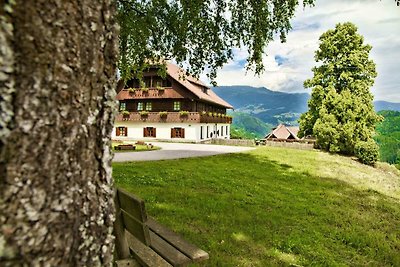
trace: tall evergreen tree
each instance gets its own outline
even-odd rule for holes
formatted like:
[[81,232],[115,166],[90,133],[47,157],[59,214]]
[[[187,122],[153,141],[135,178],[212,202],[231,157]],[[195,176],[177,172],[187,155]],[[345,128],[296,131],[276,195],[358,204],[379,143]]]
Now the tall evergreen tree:
[[364,38],[357,31],[357,27],[353,24],[348,22],[341,24],[337,24],[334,30],[329,30],[321,35],[319,48],[315,54],[315,60],[321,64],[313,68],[314,77],[305,81],[304,86],[313,90],[308,104],[309,110],[300,117],[300,136],[313,135],[317,138],[317,145],[321,148],[328,151],[351,155],[356,153],[356,145],[366,147],[371,151],[366,153],[376,153],[376,146],[372,139],[375,129],[375,125],[381,118],[375,113],[373,105],[373,96],[370,91],[370,87],[372,86],[377,75],[374,62],[369,57],[369,53],[372,47],[364,43]]

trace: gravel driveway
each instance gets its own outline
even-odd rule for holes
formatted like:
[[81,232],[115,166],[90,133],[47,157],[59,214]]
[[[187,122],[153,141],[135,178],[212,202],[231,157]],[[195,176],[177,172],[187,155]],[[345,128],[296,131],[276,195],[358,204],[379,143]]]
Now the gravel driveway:
[[169,159],[174,159],[194,157],[208,156],[220,154],[233,153],[248,151],[256,148],[250,147],[228,146],[217,145],[201,144],[171,143],[153,142],[151,143],[162,148],[160,150],[137,152],[127,152],[115,153],[114,157],[113,162],[140,161],[164,160]]

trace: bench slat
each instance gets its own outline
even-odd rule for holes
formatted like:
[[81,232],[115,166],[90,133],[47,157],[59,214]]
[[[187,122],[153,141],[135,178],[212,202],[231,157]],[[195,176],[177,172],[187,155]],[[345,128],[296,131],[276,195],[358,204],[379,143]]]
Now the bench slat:
[[171,264],[174,266],[185,266],[191,263],[191,259],[186,256],[178,250],[156,234],[154,232],[150,231],[150,235],[151,243],[150,247],[156,252],[169,262]]
[[202,250],[185,240],[181,236],[155,221],[152,217],[149,217],[147,223],[151,231],[155,232],[157,234],[192,260],[196,262],[208,259],[209,257],[208,253]]
[[150,245],[150,242],[149,229],[147,225],[142,223],[138,221],[127,213],[125,210],[121,209],[123,220],[126,230],[146,245]]
[[147,214],[145,210],[145,205],[143,200],[128,192],[124,190],[120,189],[118,189],[118,196],[121,209],[125,210],[126,212],[137,220],[142,222],[146,222],[147,220]]
[[139,263],[134,259],[123,259],[125,260],[120,260],[116,261],[116,263],[117,267],[141,267]]
[[126,239],[127,237],[128,244],[135,258],[142,266],[147,267],[171,267],[171,265],[149,247],[145,245],[140,241],[128,232],[126,234]]

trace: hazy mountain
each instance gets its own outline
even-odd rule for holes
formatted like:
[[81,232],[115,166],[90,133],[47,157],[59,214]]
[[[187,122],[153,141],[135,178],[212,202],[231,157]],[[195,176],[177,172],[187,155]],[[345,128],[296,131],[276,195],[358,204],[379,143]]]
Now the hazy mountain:
[[247,86],[220,86],[213,88],[213,91],[235,107],[235,112],[246,113],[258,118],[264,122],[274,125],[279,123],[296,124],[300,114],[307,110],[307,102],[310,96],[306,93],[295,93],[295,94],[272,91],[264,87],[258,88]]
[[400,111],[400,103],[396,103],[384,101],[374,101],[375,110],[378,111],[385,110]]
[[[306,93],[288,93],[273,91],[263,87],[239,86],[220,86],[213,88],[213,91],[222,98],[234,106],[235,109],[233,113],[234,117],[233,124],[237,127],[242,128],[249,132],[259,136],[264,135],[268,129],[281,123],[292,125],[298,125],[297,121],[302,113],[308,111],[307,102],[311,96]],[[383,101],[375,101],[374,104],[376,111],[389,110],[400,111],[400,103],[395,103]],[[263,121],[267,125],[262,125]],[[258,119],[250,119],[254,117]]]

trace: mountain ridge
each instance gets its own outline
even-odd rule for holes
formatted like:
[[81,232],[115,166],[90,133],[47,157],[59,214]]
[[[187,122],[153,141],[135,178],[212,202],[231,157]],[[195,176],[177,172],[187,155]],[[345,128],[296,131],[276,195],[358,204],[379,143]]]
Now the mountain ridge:
[[[249,118],[252,116],[267,124],[267,127],[257,126],[257,129],[263,129],[270,128],[281,123],[289,125],[298,125],[298,120],[301,114],[308,110],[308,101],[311,95],[307,93],[293,93],[274,91],[264,87],[255,87],[243,85],[236,85],[232,86],[220,86],[211,88],[215,93],[229,103],[235,107],[234,111],[228,112],[234,116],[233,124],[238,127],[243,128],[254,133],[258,136],[264,135],[267,133],[255,132],[254,121]],[[400,103],[397,103],[379,100],[374,102],[375,111],[387,110],[400,111]],[[253,126],[246,127],[246,121],[252,121]],[[235,120],[235,114],[238,114],[237,118]],[[249,114],[245,117],[243,114]]]

